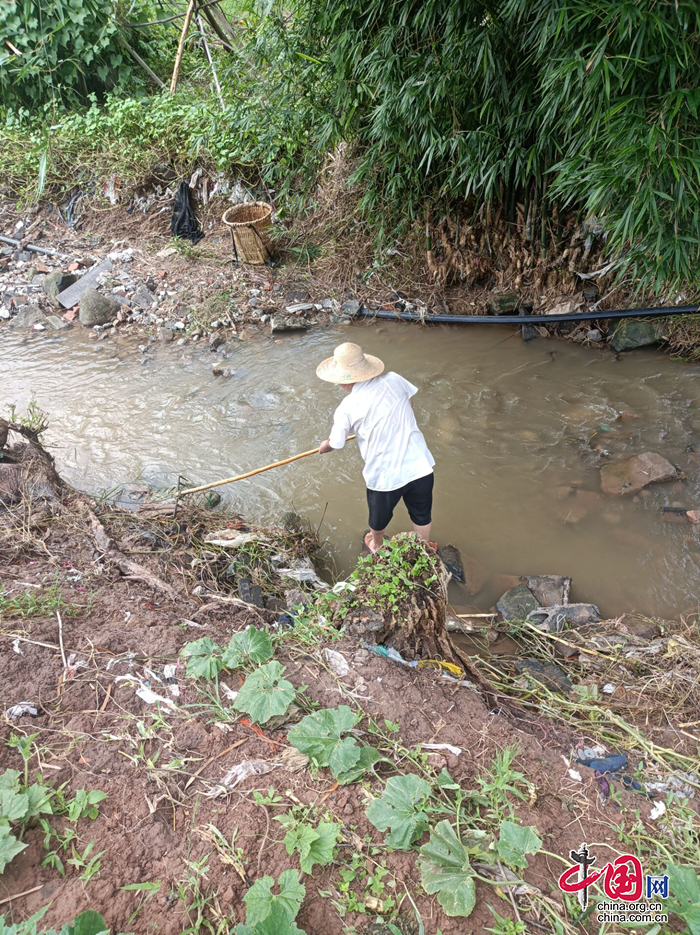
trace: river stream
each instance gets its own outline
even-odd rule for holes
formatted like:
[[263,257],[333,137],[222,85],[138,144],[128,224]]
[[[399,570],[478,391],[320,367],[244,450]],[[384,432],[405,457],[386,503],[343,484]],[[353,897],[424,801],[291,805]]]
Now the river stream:
[[[487,576],[480,593],[467,601],[486,610],[504,589],[501,575],[568,574],[574,578],[573,599],[595,601],[607,617],[633,611],[668,616],[697,609],[700,598],[700,539],[687,521],[668,522],[662,506],[700,508],[699,366],[677,362],[651,351],[614,356],[543,338],[524,345],[517,331],[490,326],[449,326],[427,329],[395,323],[319,328],[278,339],[259,337],[237,343],[225,364],[234,371],[230,377],[212,377],[212,353],[202,344],[156,346],[144,356],[131,338],[95,341],[79,327],[61,335],[0,333],[1,401],[25,407],[33,395],[52,420],[46,439],[65,478],[77,487],[94,493],[131,481],[166,486],[183,477],[202,484],[313,448],[326,436],[342,391],[315,378],[315,365],[344,340],[355,340],[421,388],[414,400],[417,417],[437,462],[433,535],[442,544],[451,542],[483,565]],[[221,489],[250,520],[273,521],[292,507],[318,526],[338,571],[347,572],[357,555],[366,525],[366,505],[358,450],[351,441],[342,452],[315,456]],[[649,488],[642,496],[618,498],[600,496],[599,465],[648,450],[658,452],[686,472],[688,480]],[[390,532],[411,528],[404,507],[398,507]]]

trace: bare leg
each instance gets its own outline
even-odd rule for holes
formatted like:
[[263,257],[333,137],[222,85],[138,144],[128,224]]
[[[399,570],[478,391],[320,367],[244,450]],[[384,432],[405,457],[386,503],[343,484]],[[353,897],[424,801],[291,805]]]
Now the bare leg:
[[385,530],[376,531],[371,529],[365,538],[365,543],[370,551],[370,552],[374,553],[382,546]]
[[413,530],[424,542],[429,543],[431,539],[429,538],[432,524],[428,524],[423,526],[419,526],[415,524]]

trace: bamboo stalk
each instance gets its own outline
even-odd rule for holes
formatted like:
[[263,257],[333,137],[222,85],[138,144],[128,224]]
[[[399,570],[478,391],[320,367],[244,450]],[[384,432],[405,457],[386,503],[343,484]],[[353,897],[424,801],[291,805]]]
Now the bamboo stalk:
[[170,94],[173,95],[176,89],[184,50],[185,43],[194,11],[196,0],[190,0],[185,17],[181,33],[176,57],[170,87]]
[[[272,463],[254,470],[237,475],[229,478],[203,485],[187,489],[179,492],[178,497],[203,491],[250,477],[277,467],[285,465],[320,452],[318,447],[283,460]],[[346,440],[354,439],[356,435],[349,435]]]
[[120,33],[117,37],[119,42],[127,51],[132,58],[144,69],[155,84],[164,89],[165,84],[136,51],[129,44]]
[[226,108],[216,69],[212,57],[205,33],[201,14],[198,13],[196,19],[203,45],[206,57],[212,72],[214,83],[221,107],[225,113]]

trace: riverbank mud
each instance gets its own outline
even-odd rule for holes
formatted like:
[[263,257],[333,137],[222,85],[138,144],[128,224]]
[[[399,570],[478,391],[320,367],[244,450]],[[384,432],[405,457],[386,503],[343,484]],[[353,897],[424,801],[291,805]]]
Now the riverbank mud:
[[[439,664],[410,666],[378,654],[370,632],[337,630],[335,617],[359,584],[365,611],[384,614],[411,594],[413,573],[393,546],[358,567],[360,576],[330,590],[314,575],[315,535],[294,516],[275,529],[252,526],[226,509],[212,510],[202,502],[147,502],[130,512],[96,501],[56,478],[50,497],[35,495],[27,473],[19,496],[0,507],[1,610],[3,737],[0,766],[56,788],[68,800],[84,789],[107,794],[81,817],[45,814],[20,829],[24,849],[9,862],[1,880],[7,897],[30,890],[4,908],[17,921],[50,902],[44,922],[57,927],[88,907],[99,910],[113,930],[172,935],[188,930],[223,931],[256,916],[252,905],[278,880],[300,928],[310,935],[356,932],[415,932],[420,918],[429,935],[485,931],[498,915],[544,931],[598,931],[556,884],[574,848],[593,841],[601,865],[625,851],[639,856],[647,873],[663,873],[666,863],[698,869],[696,740],[698,627],[693,622],[652,623],[653,632],[631,636],[635,649],[567,632],[528,629],[522,620],[470,621],[486,639],[492,626],[508,632],[522,657],[565,668],[572,692],[555,689],[533,666],[516,673],[513,659],[487,655],[474,663],[489,692],[469,684],[469,673]],[[453,824],[473,848],[476,902],[468,919],[450,913],[455,907],[430,885],[426,849],[438,822]],[[328,760],[309,736],[309,717],[344,707],[344,761]],[[291,693],[277,715],[243,703],[246,682],[278,662],[277,691]],[[417,782],[414,798],[388,805],[389,782]],[[322,827],[327,842],[310,866],[301,840]],[[534,833],[518,851],[505,846],[513,827]],[[393,567],[404,577],[401,592],[380,587]],[[583,765],[617,754],[616,769]],[[544,599],[546,582],[532,580],[529,590]],[[562,658],[553,636],[572,646]],[[392,807],[401,809],[403,833],[394,821]],[[373,802],[383,801],[387,822],[379,817]],[[220,656],[227,643],[242,656]],[[21,442],[10,432],[16,462]],[[688,930],[677,915],[670,929]],[[240,641],[254,633],[257,647]]]

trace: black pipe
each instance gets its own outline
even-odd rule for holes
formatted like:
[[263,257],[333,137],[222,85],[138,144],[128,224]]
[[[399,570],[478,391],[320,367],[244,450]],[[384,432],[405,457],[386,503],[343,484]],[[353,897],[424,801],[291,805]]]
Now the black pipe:
[[583,313],[520,315],[459,315],[437,314],[423,316],[413,312],[396,312],[384,310],[372,310],[361,308],[353,317],[360,318],[377,318],[387,320],[422,322],[426,324],[448,324],[463,323],[486,324],[492,323],[521,325],[526,324],[545,324],[559,322],[631,318],[690,314],[700,312],[700,306],[679,306],[671,307],[607,310]]

